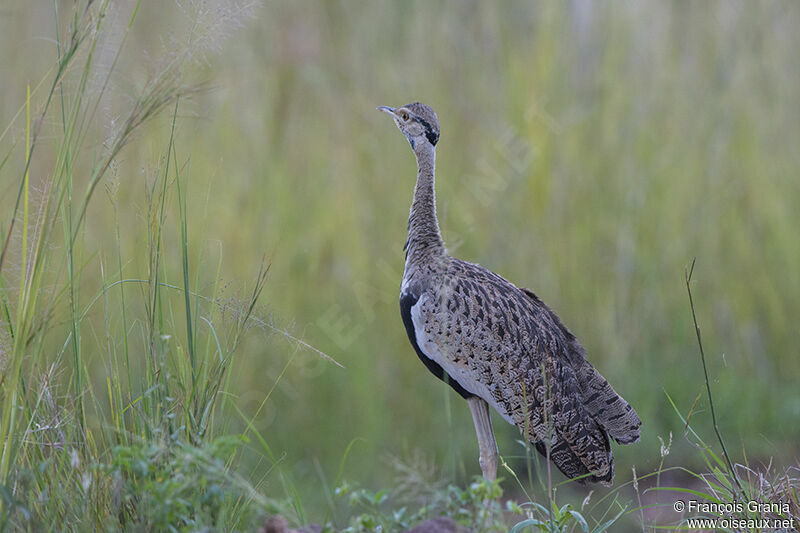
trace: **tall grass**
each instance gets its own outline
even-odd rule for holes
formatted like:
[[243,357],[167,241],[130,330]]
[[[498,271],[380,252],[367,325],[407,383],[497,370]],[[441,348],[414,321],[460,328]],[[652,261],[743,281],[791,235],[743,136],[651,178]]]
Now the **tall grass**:
[[[6,222],[0,259],[0,293],[4,333],[10,347],[3,362],[0,480],[3,529],[156,529],[253,527],[270,503],[250,482],[232,470],[246,435],[227,436],[231,425],[218,418],[226,397],[233,395],[229,372],[235,353],[253,324],[269,325],[254,315],[270,269],[263,262],[244,298],[224,301],[216,284],[198,291],[203,272],[190,258],[190,214],[187,197],[192,175],[188,158],[181,159],[175,136],[181,100],[197,93],[197,86],[185,81],[186,56],[172,52],[130,103],[119,125],[101,145],[92,139],[93,125],[126,40],[124,35],[96,93],[88,85],[100,70],[95,62],[113,7],[108,1],[74,6],[67,31],[56,35],[57,62],[48,93],[38,97],[38,118],[31,119],[32,102],[37,102],[29,89],[25,103],[25,160],[16,200]],[[117,185],[123,177],[117,161],[123,149],[140,130],[167,112],[169,138],[146,176],[144,232],[146,275],[137,277],[124,257],[119,216],[121,204]],[[114,213],[114,245],[112,254],[86,246],[92,204],[104,201],[96,194],[103,182]],[[42,172],[49,158],[37,156],[52,147],[39,137],[46,120],[54,127],[52,169]],[[45,175],[37,183],[39,198],[31,200],[31,168]],[[140,7],[137,2],[123,31],[131,30]],[[179,284],[172,283],[170,261],[178,262]],[[167,247],[166,235],[177,235],[178,248]],[[10,267],[15,261],[20,266],[16,277]]]

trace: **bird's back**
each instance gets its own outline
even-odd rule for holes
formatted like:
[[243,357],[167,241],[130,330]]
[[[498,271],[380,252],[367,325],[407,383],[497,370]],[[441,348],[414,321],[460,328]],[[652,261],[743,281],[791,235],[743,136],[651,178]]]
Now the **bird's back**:
[[549,456],[569,478],[587,475],[584,480],[609,482],[613,475],[613,463],[608,436],[623,444],[638,441],[640,421],[634,410],[611,387],[586,359],[584,350],[555,314],[532,291],[518,288],[500,276],[478,265],[446,256],[418,277],[413,304],[409,306],[408,313],[419,351],[430,359],[464,390],[487,401],[509,422],[516,425],[544,455],[549,455],[546,443],[550,442]]

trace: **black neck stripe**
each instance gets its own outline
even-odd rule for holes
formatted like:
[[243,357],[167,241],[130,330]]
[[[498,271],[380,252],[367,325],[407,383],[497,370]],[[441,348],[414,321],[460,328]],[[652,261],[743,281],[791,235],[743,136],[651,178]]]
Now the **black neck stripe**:
[[439,136],[433,129],[429,122],[417,115],[414,116],[420,124],[422,124],[425,129],[425,133],[426,137],[433,147],[437,144]]

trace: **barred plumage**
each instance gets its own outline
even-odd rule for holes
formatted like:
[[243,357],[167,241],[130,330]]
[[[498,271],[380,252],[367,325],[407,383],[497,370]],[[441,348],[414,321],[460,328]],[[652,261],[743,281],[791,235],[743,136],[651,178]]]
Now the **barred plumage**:
[[434,183],[435,146],[439,136],[438,120],[433,110],[423,104],[413,103],[396,109],[380,108],[390,114],[408,139],[417,158],[418,174],[409,220],[406,261],[401,290],[401,313],[411,342],[423,363],[441,379],[446,379],[457,392],[469,400],[478,433],[483,473],[493,480],[496,467],[496,447],[485,405],[490,405],[507,421],[515,426],[569,478],[582,476],[582,481],[610,483],[613,478],[613,462],[609,436],[619,443],[628,444],[639,439],[640,420],[632,408],[587,361],[585,351],[555,313],[530,290],[518,288],[505,279],[481,266],[450,257],[445,251],[436,218]]

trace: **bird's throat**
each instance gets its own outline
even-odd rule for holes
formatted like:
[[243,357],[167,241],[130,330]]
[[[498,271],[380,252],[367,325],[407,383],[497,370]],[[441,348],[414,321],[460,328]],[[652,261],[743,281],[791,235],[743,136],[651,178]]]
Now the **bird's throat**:
[[444,245],[442,240],[436,215],[435,194],[435,148],[428,143],[418,143],[414,151],[417,160],[418,172],[414,195],[410,211],[408,229],[408,239],[406,244],[407,260],[407,265],[432,259],[444,253]]

